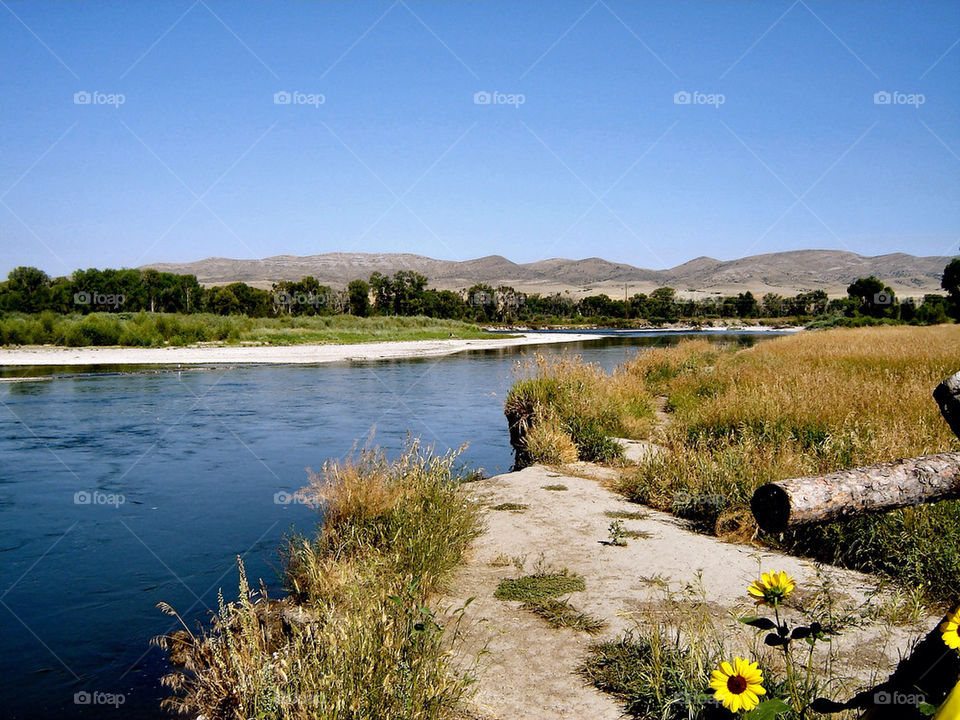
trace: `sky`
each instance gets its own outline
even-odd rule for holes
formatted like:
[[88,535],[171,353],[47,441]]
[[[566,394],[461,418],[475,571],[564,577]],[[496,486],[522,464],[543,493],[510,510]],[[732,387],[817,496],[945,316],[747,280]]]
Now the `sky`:
[[341,252],[408,252],[457,261],[498,253],[517,262],[595,256],[659,270],[704,255],[724,259],[784,250],[827,248],[869,254],[955,255],[960,245],[960,2],[639,2],[635,0],[419,2],[61,2],[0,0],[0,274],[26,264],[60,276],[80,267],[133,267],[152,262],[186,262],[212,256],[244,258]]

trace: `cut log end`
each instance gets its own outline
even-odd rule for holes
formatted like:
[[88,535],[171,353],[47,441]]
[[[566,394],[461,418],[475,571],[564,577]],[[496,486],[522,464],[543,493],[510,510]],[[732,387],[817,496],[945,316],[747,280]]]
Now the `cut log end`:
[[933,396],[939,407],[944,418],[956,435],[960,438],[960,373],[956,373],[939,384],[934,391]]
[[761,529],[769,533],[779,533],[785,531],[789,525],[791,506],[789,494],[781,487],[775,484],[769,483],[762,486],[756,490],[751,500],[751,509]]

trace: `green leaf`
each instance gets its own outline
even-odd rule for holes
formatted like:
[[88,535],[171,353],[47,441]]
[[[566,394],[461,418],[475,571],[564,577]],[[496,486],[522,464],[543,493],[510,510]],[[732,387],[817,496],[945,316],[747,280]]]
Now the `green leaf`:
[[779,714],[790,711],[791,707],[781,700],[777,699],[770,699],[761,703],[753,710],[745,716],[746,720],[774,720]]
[[765,644],[772,647],[783,646],[789,644],[789,639],[782,637],[776,633],[769,633],[764,640]]
[[740,618],[740,622],[753,627],[763,630],[770,630],[775,628],[776,624],[770,619],[762,617],[746,617]]
[[931,704],[924,702],[920,702],[917,707],[918,711],[923,715],[927,716],[931,716],[938,711],[938,707]]

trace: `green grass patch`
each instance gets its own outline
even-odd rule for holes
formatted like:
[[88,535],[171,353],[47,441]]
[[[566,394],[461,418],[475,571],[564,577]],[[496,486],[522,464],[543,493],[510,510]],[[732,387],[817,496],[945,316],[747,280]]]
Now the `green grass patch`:
[[623,702],[627,714],[635,718],[661,718],[665,720],[682,720],[705,717],[704,704],[709,662],[703,657],[698,657],[688,649],[677,644],[666,645],[654,644],[651,639],[628,632],[617,640],[598,643],[592,647],[581,671],[588,681],[600,690],[613,695]]
[[566,485],[560,484],[553,484],[549,485],[542,486],[542,489],[553,491],[566,491],[569,489]]
[[553,598],[524,603],[523,607],[543,619],[553,628],[568,628],[594,634],[599,632],[607,625],[604,621],[581,611],[576,610],[567,600],[557,600]]
[[613,519],[630,520],[640,520],[649,517],[649,513],[641,511],[626,511],[619,510],[615,511],[604,511],[605,516]]
[[585,590],[585,580],[581,577],[565,570],[555,573],[540,573],[501,581],[494,594],[496,598],[503,600],[513,600],[527,602],[535,602],[557,597],[571,593]]
[[507,502],[491,506],[491,510],[499,511],[522,512],[528,509],[528,505],[519,503]]

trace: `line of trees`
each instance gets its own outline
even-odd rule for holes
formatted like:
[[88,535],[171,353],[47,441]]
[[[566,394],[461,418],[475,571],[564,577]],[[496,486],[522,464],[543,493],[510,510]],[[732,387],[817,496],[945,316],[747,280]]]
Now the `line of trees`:
[[823,316],[853,320],[934,323],[960,318],[960,259],[953,260],[945,269],[941,284],[947,295],[927,294],[919,304],[911,298],[901,302],[891,288],[876,277],[860,278],[848,286],[848,297],[830,300],[825,292],[818,290],[787,297],[770,293],[757,298],[751,292],[700,299],[679,298],[674,288],[664,287],[618,300],[601,293],[576,300],[564,294],[526,294],[509,287],[478,284],[459,292],[429,288],[426,276],[412,271],[399,271],[390,276],[375,271],[368,280],[354,279],[343,289],[334,289],[311,277],[274,283],[269,291],[239,282],[203,288],[195,276],[134,269],[77,270],[69,277],[52,278],[33,267],[17,267],[0,286],[0,312],[36,313],[46,311],[61,313],[116,312],[206,312],[222,315],[243,314],[252,317],[349,314],[358,315],[414,315],[485,322],[522,322],[593,321],[614,323],[696,321],[723,318],[810,318]]

